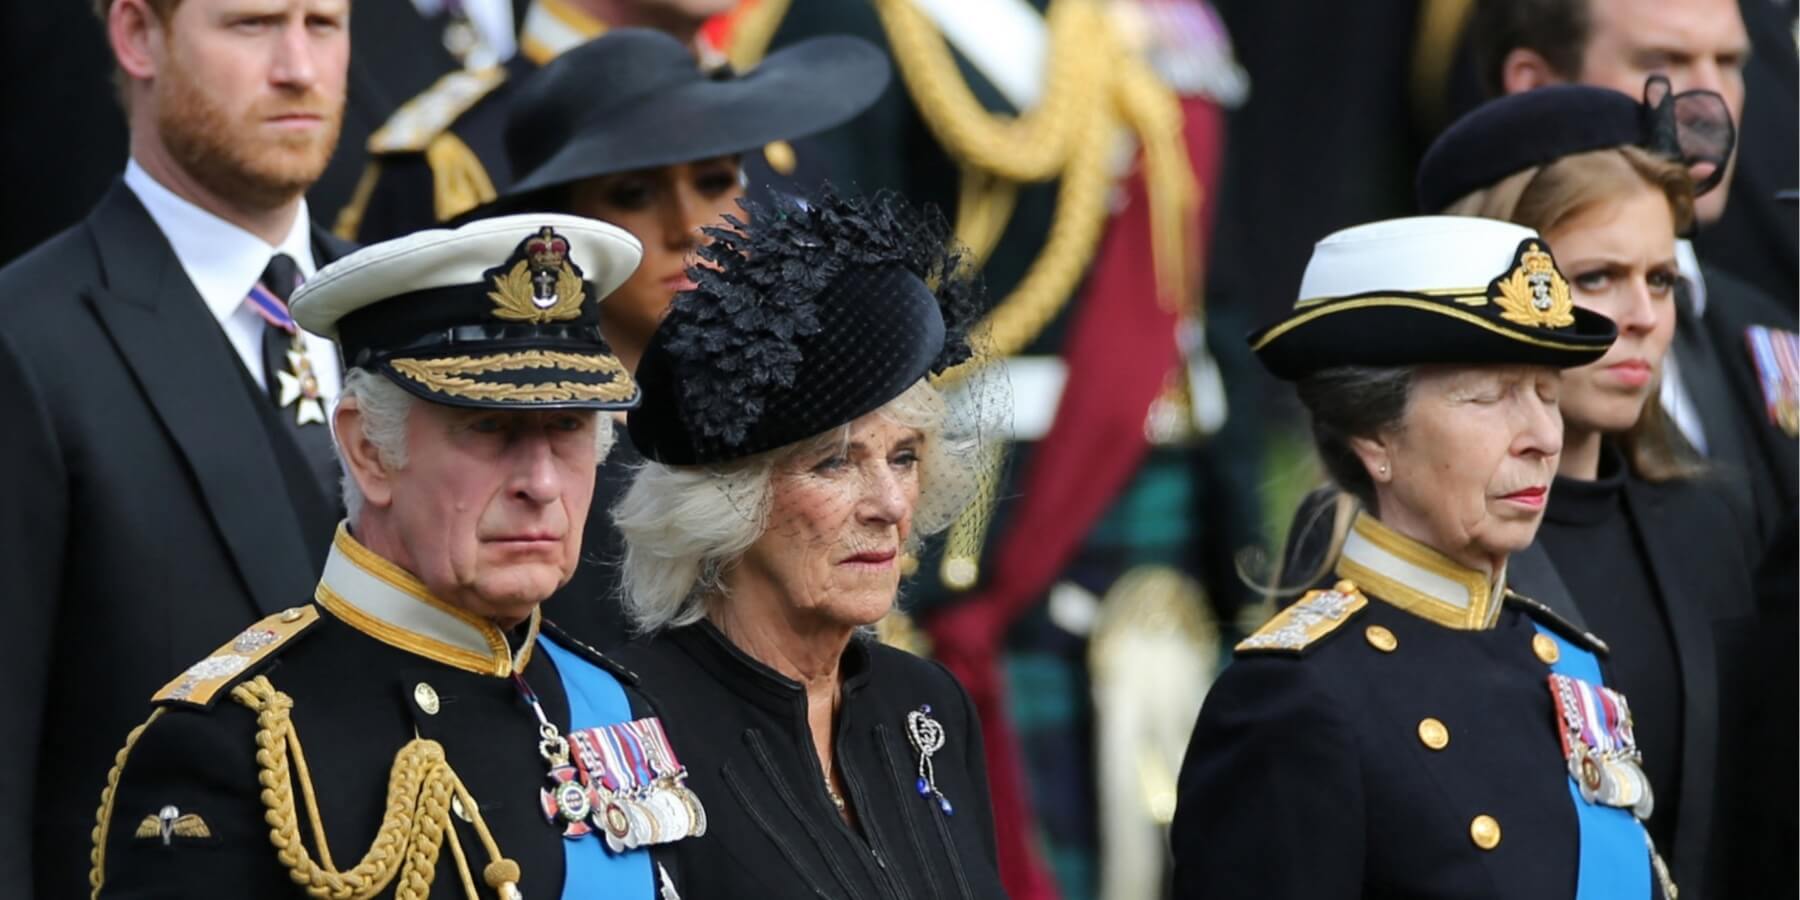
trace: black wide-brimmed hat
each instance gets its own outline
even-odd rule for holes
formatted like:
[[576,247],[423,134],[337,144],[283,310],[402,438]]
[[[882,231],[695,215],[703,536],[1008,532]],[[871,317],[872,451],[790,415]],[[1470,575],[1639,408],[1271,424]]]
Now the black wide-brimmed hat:
[[801,41],[770,54],[750,72],[739,75],[727,69],[703,72],[689,49],[668,34],[648,29],[616,29],[566,52],[525,81],[509,115],[504,141],[516,182],[484,214],[529,205],[540,191],[601,175],[706,159],[756,149],[775,141],[804,137],[844,123],[874,103],[888,84],[891,70],[883,53],[869,42],[851,36],[827,36]]
[[1675,94],[1664,76],[1650,76],[1642,103],[1614,90],[1583,85],[1553,85],[1488,101],[1456,121],[1429,147],[1420,164],[1416,186],[1420,212],[1437,214],[1476,190],[1486,188],[1511,175],[1579,153],[1624,146],[1636,146],[1691,167],[1706,162],[1714,165],[1705,180],[1695,185],[1696,197],[1716,186],[1723,177],[1735,143],[1735,130],[1726,101],[1716,92],[1696,90]]
[[1304,275],[1299,300],[1288,317],[1249,336],[1253,350],[1273,375],[1291,380],[1335,366],[1534,364],[1565,368],[1597,361],[1611,345],[1618,331],[1608,317],[1573,305],[1571,289],[1541,237],[1533,229],[1484,218],[1433,216],[1382,221],[1338,231],[1317,243]]
[[671,465],[700,465],[727,462],[795,443],[874,412],[923,378],[970,359],[969,329],[981,313],[979,291],[940,214],[916,214],[890,193],[868,198],[841,197],[828,186],[809,199],[779,198],[769,206],[741,200],[745,217],[727,216],[728,226],[705,229],[712,241],[699,251],[707,264],[688,269],[697,287],[678,295],[648,344],[636,373],[645,401],[628,422],[631,440],[646,458]]
[[491,408],[564,408],[631,409],[639,394],[629,373],[601,336],[599,303],[631,275],[642,256],[639,242],[619,227],[576,216],[535,213],[481,220],[453,229],[434,229],[362,248],[328,265],[296,292],[290,309],[299,326],[338,342],[346,366],[379,372],[421,399],[446,405]]

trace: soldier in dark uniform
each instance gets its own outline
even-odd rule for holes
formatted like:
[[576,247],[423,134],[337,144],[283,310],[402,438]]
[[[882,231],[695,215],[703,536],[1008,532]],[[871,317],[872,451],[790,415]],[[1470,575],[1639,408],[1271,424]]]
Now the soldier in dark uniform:
[[1618,333],[1606,317],[1573,306],[1570,287],[1535,231],[1491,219],[1420,218],[1374,223],[1329,235],[1314,251],[1293,314],[1249,339],[1272,374],[1297,383],[1325,469],[1362,506],[1320,585],[1244,641],[1208,697],[1184,762],[1173,832],[1177,897],[1351,898],[1356,897],[1675,897],[1675,890],[1643,824],[1654,809],[1626,698],[1608,685],[1605,643],[1507,588],[1506,561],[1534,539],[1562,448],[1558,370],[1599,360]]
[[102,797],[90,878],[95,897],[416,897],[436,896],[676,898],[681,876],[665,845],[705,831],[704,806],[686,784],[678,754],[632,675],[544,620],[537,605],[573,572],[597,465],[612,443],[604,412],[635,406],[637,386],[598,333],[600,301],[629,275],[639,259],[636,242],[618,228],[578,217],[539,214],[495,219],[366,248],[321,271],[292,305],[297,321],[340,342],[350,374],[334,420],[350,518],[338,531],[313,599],[266,618],[175,677],[154,697],[152,714],[119,751]]

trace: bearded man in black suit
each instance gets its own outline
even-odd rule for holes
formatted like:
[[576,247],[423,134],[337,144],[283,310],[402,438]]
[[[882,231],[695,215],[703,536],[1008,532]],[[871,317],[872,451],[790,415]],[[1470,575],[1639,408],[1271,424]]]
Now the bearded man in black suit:
[[160,684],[234,633],[244,619],[282,609],[316,582],[338,513],[326,412],[340,378],[335,348],[296,329],[284,301],[295,285],[347,249],[311,225],[303,195],[324,169],[339,134],[349,50],[349,0],[99,0],[130,130],[131,161],[86,219],[0,271],[0,420],[8,424],[0,455],[0,608],[13,644],[0,658],[0,716],[10,735],[0,752],[0,882],[7,897],[85,898],[89,839],[104,775],[143,702]]

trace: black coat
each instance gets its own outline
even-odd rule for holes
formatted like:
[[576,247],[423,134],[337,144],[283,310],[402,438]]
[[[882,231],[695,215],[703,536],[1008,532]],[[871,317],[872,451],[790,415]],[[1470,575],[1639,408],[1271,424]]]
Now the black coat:
[[[0,887],[8,896],[44,898],[84,897],[92,806],[112,757],[154,689],[253,619],[289,605],[315,583],[337,516],[335,486],[321,484],[280,425],[156,226],[127,187],[116,183],[88,219],[0,271],[0,418],[8,423],[0,454],[0,596],[13,647],[0,657],[0,676],[8,686],[0,713],[9,734],[0,753]],[[321,234],[316,249],[323,261],[343,251]]]
[[[1573,898],[1578,874],[1579,828],[1546,680],[1549,668],[1534,651],[1534,619],[1545,622],[1575,644],[1593,650],[1598,646],[1536,604],[1509,597],[1492,629],[1449,629],[1370,596],[1367,605],[1299,653],[1241,652],[1210,690],[1183,763],[1171,840],[1175,866],[1175,897],[1331,900],[1338,898]],[[1481,815],[1498,823],[1498,844],[1484,850],[1472,839]],[[1447,731],[1447,744],[1434,751],[1422,740],[1428,716]],[[1391,633],[1391,651],[1385,653],[1367,630],[1379,626]]]
[[[1752,578],[1759,543],[1735,520],[1716,484],[1703,480],[1654,483],[1628,476],[1624,482],[1623,506],[1650,562],[1649,581],[1654,585],[1673,638],[1682,690],[1681,787],[1673,847],[1666,848],[1684,899],[1736,896],[1722,892],[1724,842],[1718,837],[1727,826],[1718,809],[1718,788],[1728,774],[1766,752],[1743,734],[1725,730],[1720,710],[1735,708],[1743,697],[1761,690],[1749,680],[1757,662],[1758,613]],[[1575,597],[1577,607],[1596,599]],[[1554,568],[1544,574],[1556,579]]]
[[[321,609],[315,624],[233,678],[239,684],[260,676],[292,700],[291,717],[315,789],[324,831],[338,870],[350,870],[368,853],[382,819],[397,752],[416,737],[439,743],[446,763],[468,789],[502,856],[518,863],[525,897],[564,897],[566,839],[539,807],[539,790],[547,784],[536,719],[509,678],[445,665],[376,639]],[[190,900],[271,900],[308,897],[277,856],[260,787],[259,714],[230,696],[227,684],[202,705],[168,699],[157,704],[164,711],[127,750],[104,830],[103,898]],[[566,734],[570,707],[556,664],[538,647],[521,672],[551,723]],[[209,835],[163,841],[136,833],[140,823],[167,805],[204,820]],[[655,716],[627,672],[546,626],[548,638],[622,681],[634,717]],[[468,817],[458,814],[451,820],[478,886],[490,858]],[[434,871],[432,896],[463,896],[447,838]],[[297,830],[314,862],[322,856],[303,815]],[[676,863],[655,850],[651,875],[660,863],[680,885]],[[298,777],[293,777],[296,808],[304,809]],[[430,706],[421,705],[421,685],[430,686]],[[595,885],[595,896],[609,896],[605,885]],[[646,885],[631,896],[650,896]],[[377,897],[395,896],[391,885]]]
[[1685,301],[1677,305],[1680,313],[1674,347],[1683,378],[1694,397],[1709,444],[1709,456],[1726,475],[1737,469],[1747,481],[1758,535],[1766,541],[1800,500],[1800,443],[1768,418],[1762,389],[1746,336],[1751,325],[1790,331],[1800,330],[1800,316],[1790,302],[1786,307],[1762,295],[1757,288],[1716,267],[1702,265],[1708,298],[1703,313],[1695,318]]
[[[691,773],[689,785],[708,801],[708,833],[675,845],[686,879],[681,892],[685,900],[738,900],[744,898],[847,900],[992,900],[1004,897],[997,868],[980,728],[967,695],[943,667],[871,640],[853,639],[843,659],[836,757],[858,825],[846,826],[829,797],[808,724],[805,690],[741,652],[711,624],[701,623],[630,644],[612,655],[639,675],[664,714],[665,727]],[[946,743],[934,757],[935,783],[954,810],[949,814],[916,789],[920,760],[908,738],[908,713],[927,707],[943,728]]]

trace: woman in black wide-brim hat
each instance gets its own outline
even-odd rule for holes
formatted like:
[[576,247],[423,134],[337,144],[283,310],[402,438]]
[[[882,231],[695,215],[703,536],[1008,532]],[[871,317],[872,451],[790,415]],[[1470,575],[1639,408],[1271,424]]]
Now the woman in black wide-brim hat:
[[[575,213],[617,225],[641,241],[644,258],[635,273],[609,297],[599,326],[622,362],[632,369],[675,294],[691,285],[686,271],[703,239],[702,228],[719,223],[746,192],[742,155],[838,126],[869,106],[886,87],[891,74],[885,56],[870,43],[851,37],[824,37],[801,42],[771,55],[750,72],[702,71],[685,45],[660,31],[620,28],[562,54],[521,86],[510,111],[505,144],[516,182],[498,200],[465,215],[469,218],[529,210]],[[623,641],[626,629],[617,604],[617,561],[623,553],[608,513],[640,459],[621,427],[617,444],[599,474],[580,566],[571,581],[545,606],[547,615],[584,640],[605,648]]]
[[744,153],[815,134],[845,122],[872,104],[886,87],[891,73],[885,57],[874,45],[846,35],[811,39],[773,53],[750,72],[702,71],[687,48],[668,34],[647,29],[617,29],[561,55],[522,86],[509,114],[504,144],[517,181],[494,203],[469,213],[469,217],[529,209],[586,215],[622,227],[643,242],[644,256],[637,273],[608,300],[617,304],[602,318],[605,337],[632,368],[674,294],[692,285],[685,273],[706,226],[717,224],[745,193]]
[[[712,789],[707,831],[689,847],[685,900],[757,898],[1002,898],[980,727],[967,693],[943,667],[877,641],[871,628],[894,608],[907,560],[922,536],[946,528],[977,493],[984,455],[1005,419],[992,369],[966,367],[977,298],[941,217],[919,220],[890,198],[846,200],[828,190],[805,201],[758,207],[701,251],[710,267],[694,269],[698,287],[678,296],[638,366],[645,401],[628,426],[646,462],[614,514],[627,548],[624,571],[626,609],[644,638],[617,651],[621,663],[658,687],[659,708],[697,791]],[[938,376],[959,365],[953,391]]]

